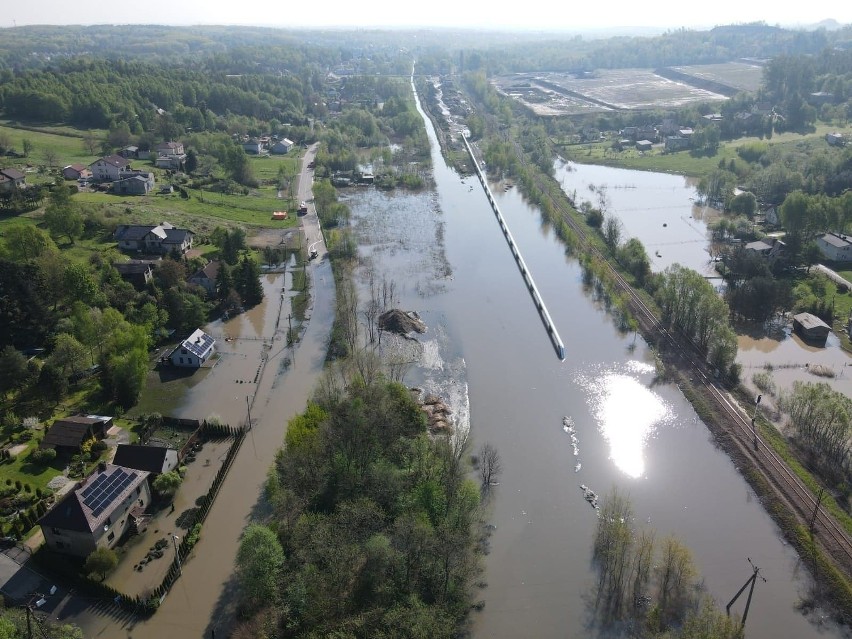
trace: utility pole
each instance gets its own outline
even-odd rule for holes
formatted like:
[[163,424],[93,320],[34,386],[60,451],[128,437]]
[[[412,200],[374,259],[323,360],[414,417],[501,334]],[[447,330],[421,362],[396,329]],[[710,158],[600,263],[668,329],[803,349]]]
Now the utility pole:
[[251,429],[252,425],[251,421],[250,408],[250,400],[248,395],[246,396],[247,412],[247,425],[248,429]]
[[288,345],[292,345],[293,344],[292,333],[291,315],[289,312],[287,317],[288,321],[288,335],[287,339]]
[[815,524],[820,505],[825,493],[825,489],[821,486],[818,496],[812,516],[809,525],[809,530],[812,537],[813,537],[815,530]]
[[179,538],[177,535],[172,535],[173,542],[175,551],[175,557],[177,564],[179,573],[182,577],[182,569],[177,542]]
[[758,446],[758,442],[756,432],[756,426],[755,424],[759,406],[762,396],[760,393],[756,398],[755,402],[755,406],[751,422],[753,436],[755,451]]
[[750,588],[742,620],[741,627],[744,628],[748,614],[756,582],[758,578],[762,579],[765,584],[767,580],[759,574],[760,569],[752,562],[750,558],[747,558],[752,568],[753,573],[740,589],[728,603],[726,607],[727,616],[730,616],[730,609],[746,588],[750,586]]

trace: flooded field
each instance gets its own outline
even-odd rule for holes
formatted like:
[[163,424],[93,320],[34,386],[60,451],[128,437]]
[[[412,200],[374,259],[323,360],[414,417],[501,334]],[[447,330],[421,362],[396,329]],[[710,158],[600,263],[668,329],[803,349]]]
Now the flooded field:
[[675,263],[689,267],[708,277],[717,277],[709,250],[708,225],[721,215],[718,210],[696,204],[697,196],[694,179],[676,175],[573,163],[559,160],[555,165],[555,178],[562,186],[564,192],[574,199],[578,207],[584,202],[607,211],[622,221],[625,240],[635,236],[644,245],[654,272],[658,272]]
[[[722,283],[710,257],[707,225],[721,214],[718,210],[694,204],[697,197],[693,179],[681,176],[559,161],[555,164],[555,176],[564,189],[577,203],[588,202],[597,208],[603,200],[608,211],[620,219],[624,227],[625,237],[637,237],[645,246],[653,271],[658,272],[673,263],[680,263],[701,273],[719,287]],[[739,350],[737,360],[743,367],[743,381],[757,394],[761,392],[751,380],[754,373],[768,370],[779,390],[790,389],[795,381],[827,383],[837,390],[852,397],[852,355],[841,348],[839,338],[832,333],[824,346],[809,345],[791,332],[790,317],[774,326],[764,327],[744,324],[737,326]],[[813,374],[815,370],[830,372],[831,376]],[[773,397],[766,396],[767,404],[773,405]]]
[[348,200],[363,248],[365,266],[375,278],[394,279],[401,309],[417,311],[429,327],[419,339],[421,357],[405,381],[453,394],[466,409],[475,446],[487,441],[500,451],[504,471],[492,501],[489,522],[494,528],[482,580],[489,585],[477,593],[485,608],[472,619],[476,637],[585,637],[606,634],[594,624],[591,550],[597,515],[580,488],[583,484],[602,496],[615,487],[630,495],[636,514],[635,527],[653,527],[660,537],[675,533],[691,548],[710,594],[725,603],[751,574],[747,556],[757,563],[769,579],[756,591],[749,616],[749,638],[839,636],[838,630],[797,613],[796,604],[809,587],[796,555],[780,540],[778,531],[729,459],[716,449],[707,430],[676,387],[657,380],[652,355],[641,340],[618,332],[594,292],[583,287],[581,270],[516,190],[495,189],[498,202],[567,347],[566,361],[558,361],[484,195],[472,178],[463,179],[445,166],[432,137],[438,200],[428,193],[389,196],[373,191],[353,191]]

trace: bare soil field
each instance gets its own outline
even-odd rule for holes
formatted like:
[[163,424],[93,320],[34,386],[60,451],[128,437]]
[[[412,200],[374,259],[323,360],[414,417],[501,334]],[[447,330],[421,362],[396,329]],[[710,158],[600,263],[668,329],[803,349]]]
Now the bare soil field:
[[764,68],[756,64],[750,64],[742,62],[727,62],[729,63],[671,67],[675,70],[701,80],[705,80],[720,83],[744,91],[755,91],[759,89]]
[[[589,77],[580,78],[564,73],[529,73],[498,77],[495,81],[498,90],[518,100],[539,115],[572,115],[613,110],[627,111],[678,107],[697,102],[725,100],[725,96],[665,78],[648,69],[621,69],[617,70],[599,70]],[[549,99],[543,102],[544,95]]]

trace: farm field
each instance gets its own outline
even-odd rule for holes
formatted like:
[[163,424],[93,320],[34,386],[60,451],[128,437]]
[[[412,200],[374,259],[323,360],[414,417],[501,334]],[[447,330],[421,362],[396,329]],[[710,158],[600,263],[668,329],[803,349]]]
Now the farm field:
[[763,74],[763,66],[741,62],[728,62],[728,63],[671,67],[675,70],[701,80],[707,80],[723,84],[744,91],[757,91],[760,87]]

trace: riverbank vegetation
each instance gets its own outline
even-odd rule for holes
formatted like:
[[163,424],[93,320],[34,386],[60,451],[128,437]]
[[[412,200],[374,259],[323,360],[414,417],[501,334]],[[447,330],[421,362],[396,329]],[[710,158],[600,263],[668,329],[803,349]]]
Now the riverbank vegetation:
[[[238,574],[244,575],[240,606],[245,619],[233,637],[393,636],[455,637],[471,604],[473,581],[480,569],[476,555],[479,489],[468,477],[467,448],[446,439],[429,439],[424,415],[406,387],[378,378],[370,382],[354,376],[344,388],[325,385],[305,413],[288,423],[285,448],[279,453],[265,490],[274,512],[263,527],[251,526],[244,536],[238,559]],[[278,560],[258,562],[258,552]]]
[[629,498],[614,490],[602,501],[594,545],[593,562],[599,576],[595,590],[595,612],[602,626],[612,628],[623,626],[635,637],[670,637],[674,639],[739,639],[745,635],[738,616],[729,617],[719,609],[701,585],[701,579],[688,548],[673,535],[660,540],[653,528],[634,529],[635,518]]

